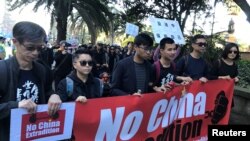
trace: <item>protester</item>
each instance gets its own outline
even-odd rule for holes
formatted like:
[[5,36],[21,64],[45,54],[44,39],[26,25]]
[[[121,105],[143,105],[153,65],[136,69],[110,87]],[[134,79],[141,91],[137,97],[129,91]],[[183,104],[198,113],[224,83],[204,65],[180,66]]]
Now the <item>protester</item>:
[[95,78],[91,72],[92,71],[93,63],[92,57],[88,51],[84,49],[78,49],[73,55],[73,64],[74,70],[64,79],[58,84],[57,91],[61,98],[63,102],[69,101],[73,101],[86,102],[87,100],[88,99],[102,97],[103,87],[102,81],[97,78]]
[[109,57],[108,61],[109,73],[111,74],[113,71],[114,67],[120,59],[119,57],[120,56],[116,54],[115,49],[116,47],[115,46],[111,46],[110,48],[110,52],[108,54],[108,59]]
[[31,22],[18,22],[13,28],[13,37],[12,41],[15,46],[17,51],[15,56],[3,61],[0,61],[0,74],[1,78],[0,85],[0,138],[1,141],[8,141],[10,133],[10,113],[11,109],[18,108],[22,108],[26,109],[30,113],[35,113],[36,111],[37,104],[44,104],[48,102],[48,112],[51,116],[57,112],[60,107],[61,101],[59,96],[53,92],[51,85],[53,83],[48,81],[49,72],[46,72],[46,68],[41,64],[35,61],[38,57],[39,53],[43,47],[46,36],[46,34],[43,28],[36,24]]
[[[220,58],[214,62],[213,66],[209,74],[209,79],[213,80],[214,79],[234,79],[234,80],[236,84],[239,80],[238,75],[238,67],[236,63],[240,56],[239,52],[239,48],[237,44],[233,43],[227,43],[222,53],[221,58]],[[232,107],[234,106],[234,102],[232,102]]]
[[193,80],[189,77],[176,76],[176,67],[174,62],[173,61],[176,55],[177,49],[176,45],[173,39],[166,37],[167,38],[163,38],[160,42],[159,49],[160,57],[161,55],[160,60],[154,62],[153,67],[154,73],[153,73],[155,77],[154,88],[153,86],[154,91],[159,92],[165,92],[172,89],[171,83],[179,81],[184,81],[189,82]]
[[145,33],[141,33],[135,37],[134,46],[135,51],[136,51],[135,55],[125,58],[117,63],[117,64],[114,69],[114,71],[112,75],[111,88],[111,96],[130,95],[128,94],[140,95],[140,93],[145,93],[149,92],[149,88],[148,88],[150,81],[151,65],[147,60],[151,57],[153,41],[151,37]]
[[134,49],[134,43],[132,42],[128,42],[126,47],[124,48],[126,48],[126,52],[124,52],[124,54],[123,58],[130,57],[128,56],[133,56],[135,52]]
[[108,72],[108,67],[109,69],[108,63],[109,59],[108,61],[108,56],[106,51],[105,53],[104,46],[102,43],[98,43],[96,44],[96,48],[97,49],[93,50],[93,60],[95,61],[96,65],[93,69],[94,76],[97,77],[102,73],[104,72]]
[[72,70],[72,56],[69,52],[68,54],[67,47],[68,47],[71,45],[64,40],[63,40],[61,41],[60,42],[60,46],[58,50],[55,54],[54,61],[55,59],[56,64],[54,70],[54,80],[55,90],[57,87],[58,83],[68,75]]
[[199,80],[202,82],[206,82],[208,81],[206,77],[207,77],[208,71],[208,66],[204,59],[203,60],[202,56],[206,50],[207,44],[206,40],[204,35],[202,35],[198,34],[193,37],[191,41],[192,51],[189,55],[185,56],[184,56],[177,62],[176,67],[177,75],[182,76],[184,76],[192,78],[194,80]]
[[47,44],[46,45],[40,53],[39,56],[39,60],[40,58],[42,62],[45,66],[46,65],[51,69],[54,59],[54,54],[53,49],[49,48]]
[[238,60],[240,55],[239,54],[239,49],[237,44],[233,43],[228,43],[225,47],[222,53],[221,58],[215,61],[209,75],[209,79],[234,79],[236,83],[237,82],[239,81],[238,74],[238,67],[235,61],[237,61]]

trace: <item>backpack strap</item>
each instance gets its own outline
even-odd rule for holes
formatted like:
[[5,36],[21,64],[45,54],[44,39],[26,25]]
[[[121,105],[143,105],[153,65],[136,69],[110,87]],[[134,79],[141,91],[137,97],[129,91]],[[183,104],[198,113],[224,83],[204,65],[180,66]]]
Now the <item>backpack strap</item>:
[[72,79],[70,77],[66,77],[66,88],[67,96],[70,97],[72,96],[73,92],[73,87],[74,83]]
[[157,83],[159,81],[160,77],[160,60],[154,62],[154,66],[156,71],[156,76],[155,83]]
[[222,67],[221,66],[221,59],[218,59],[218,68]]

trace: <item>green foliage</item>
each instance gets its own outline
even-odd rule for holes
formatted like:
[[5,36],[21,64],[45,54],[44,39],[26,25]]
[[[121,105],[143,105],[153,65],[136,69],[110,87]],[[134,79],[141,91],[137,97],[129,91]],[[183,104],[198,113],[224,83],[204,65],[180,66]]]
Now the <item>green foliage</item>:
[[143,24],[143,20],[148,17],[148,13],[147,0],[139,0],[133,1],[129,0],[125,0],[123,1],[124,7],[124,12],[114,13],[114,31],[120,33],[124,33],[126,25],[127,22],[132,23],[138,26],[140,31],[142,29],[144,25]]
[[219,58],[222,51],[222,49],[217,47],[216,48],[216,44],[225,44],[225,41],[218,35],[212,35],[214,36],[209,36],[207,37],[207,41],[208,45],[205,53],[204,56],[205,59],[209,65],[210,66],[212,66],[213,62]]
[[244,60],[240,60],[238,63],[238,68],[239,74],[238,78],[239,76],[239,81],[238,85],[245,88],[249,88],[250,86],[250,61]]

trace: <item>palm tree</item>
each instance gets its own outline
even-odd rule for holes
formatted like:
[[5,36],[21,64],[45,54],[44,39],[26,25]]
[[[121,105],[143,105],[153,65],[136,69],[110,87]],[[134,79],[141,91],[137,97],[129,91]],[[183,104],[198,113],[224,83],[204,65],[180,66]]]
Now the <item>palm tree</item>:
[[57,29],[57,42],[61,41],[66,39],[67,28],[68,18],[71,13],[72,15],[73,8],[74,8],[78,11],[80,15],[87,25],[91,34],[93,37],[92,42],[94,43],[96,36],[96,29],[105,31],[108,35],[108,32],[110,28],[109,23],[112,19],[112,15],[104,3],[102,3],[98,0],[21,0],[23,1],[17,0],[7,0],[7,2],[11,3],[10,6],[11,6],[10,10],[13,10],[18,8],[23,7],[34,2],[35,2],[35,5],[33,9],[36,12],[41,6],[45,6],[46,10],[51,11],[52,17],[56,21],[57,25],[56,27]]

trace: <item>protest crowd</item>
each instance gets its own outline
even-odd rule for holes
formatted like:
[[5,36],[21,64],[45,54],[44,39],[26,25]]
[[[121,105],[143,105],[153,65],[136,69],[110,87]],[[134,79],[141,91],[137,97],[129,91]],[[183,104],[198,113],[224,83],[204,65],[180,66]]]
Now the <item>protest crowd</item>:
[[[6,56],[5,49],[8,45],[5,41],[5,37],[0,37],[0,74],[1,78],[0,85],[0,141],[5,141],[9,140],[10,128],[10,117],[11,109],[18,108],[22,108],[27,109],[28,113],[35,114],[38,104],[48,104],[48,114],[52,116],[60,109],[60,105],[65,102],[75,102],[86,103],[90,99],[119,96],[132,95],[136,97],[142,97],[144,93],[153,93],[158,92],[163,94],[167,94],[177,85],[189,85],[196,80],[202,83],[217,79],[233,79],[236,84],[239,80],[238,77],[238,69],[236,61],[240,57],[238,45],[234,43],[227,43],[224,48],[220,57],[209,65],[203,55],[209,46],[205,35],[198,34],[193,36],[189,43],[191,48],[189,53],[179,56],[181,45],[177,44],[171,37],[163,37],[158,44],[154,44],[154,39],[146,33],[140,33],[136,35],[133,42],[128,42],[126,46],[111,45],[100,42],[93,44],[85,44],[73,46],[65,40],[61,41],[56,45],[49,47],[47,43],[46,34],[43,28],[36,24],[31,22],[19,22],[13,28],[13,37],[11,40],[16,49],[13,52],[13,56]],[[72,136],[70,140],[74,140],[74,133]],[[230,106],[233,107],[234,103]]]

